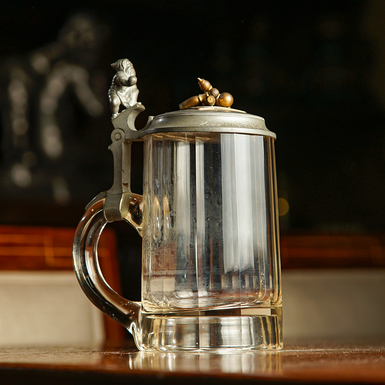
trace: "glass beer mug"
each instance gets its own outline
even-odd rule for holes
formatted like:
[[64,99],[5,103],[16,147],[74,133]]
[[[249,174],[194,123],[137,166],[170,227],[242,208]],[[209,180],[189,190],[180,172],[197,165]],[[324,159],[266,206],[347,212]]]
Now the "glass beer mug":
[[[282,309],[276,180],[274,146],[275,134],[267,129],[263,118],[227,107],[204,105],[191,107],[150,118],[143,130],[135,130],[135,118],[145,107],[136,101],[114,117],[111,148],[114,158],[114,182],[111,189],[98,195],[88,206],[75,234],[73,251],[75,271],[83,291],[98,308],[124,326],[133,334],[136,345],[141,350],[180,351],[224,351],[228,349],[280,349],[282,345]],[[130,301],[113,291],[105,281],[98,264],[97,247],[99,237],[105,225],[116,220],[125,220],[135,227],[142,238],[142,297],[140,302]],[[130,147],[133,140],[144,141],[144,154],[143,197],[130,191]]]

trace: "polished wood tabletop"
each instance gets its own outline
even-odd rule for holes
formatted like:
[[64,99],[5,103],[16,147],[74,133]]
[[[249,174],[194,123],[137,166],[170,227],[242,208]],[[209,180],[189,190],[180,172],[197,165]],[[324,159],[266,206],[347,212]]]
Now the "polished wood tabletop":
[[377,341],[370,343],[345,343],[341,344],[329,342],[293,344],[289,344],[281,351],[242,352],[221,354],[201,353],[169,353],[139,352],[133,347],[96,349],[60,348],[0,349],[0,384],[120,384],[179,384],[206,383],[210,384],[247,383],[283,383],[287,384],[308,383],[346,383],[369,384],[385,383],[385,341]]

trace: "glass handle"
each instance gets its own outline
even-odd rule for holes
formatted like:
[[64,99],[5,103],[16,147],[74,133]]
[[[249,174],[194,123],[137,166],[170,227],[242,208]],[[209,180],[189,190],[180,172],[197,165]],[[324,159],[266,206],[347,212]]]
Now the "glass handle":
[[[73,245],[73,260],[75,273],[82,289],[87,296],[96,307],[129,330],[137,341],[140,336],[140,328],[138,323],[141,307],[140,302],[129,301],[114,291],[105,280],[99,267],[97,248],[100,236],[107,223],[122,220],[128,221],[142,236],[143,196],[131,192],[130,184],[131,174],[131,142],[140,138],[140,132],[135,129],[135,120],[138,114],[145,109],[141,103],[137,103],[118,114],[112,121],[115,129],[111,133],[112,142],[109,148],[113,154],[114,168],[114,178],[113,185],[108,191],[100,193],[87,205],[85,213],[76,230]],[[153,117],[149,117],[146,128],[151,123]]]
[[97,248],[100,236],[105,226],[108,222],[104,214],[104,206],[106,193],[102,193],[88,205],[86,211],[77,228],[75,234],[73,246],[73,255],[74,269],[78,280],[82,289],[87,296],[96,307],[126,328],[132,333],[134,329],[138,330],[138,321],[140,313],[140,303],[128,300],[117,293],[108,285],[103,276],[99,265]]

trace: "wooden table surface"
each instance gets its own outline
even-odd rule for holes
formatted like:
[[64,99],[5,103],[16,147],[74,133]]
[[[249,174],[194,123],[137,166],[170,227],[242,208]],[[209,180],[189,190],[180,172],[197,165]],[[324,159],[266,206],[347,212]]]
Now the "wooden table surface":
[[341,344],[334,343],[290,344],[280,351],[246,352],[220,354],[198,353],[155,353],[137,352],[134,348],[88,349],[70,348],[52,349],[0,349],[0,385],[17,384],[142,384],[153,383],[168,384],[206,384],[277,383],[293,384],[302,383],[361,383],[370,384],[385,383],[385,340],[372,343],[360,344],[347,343]]

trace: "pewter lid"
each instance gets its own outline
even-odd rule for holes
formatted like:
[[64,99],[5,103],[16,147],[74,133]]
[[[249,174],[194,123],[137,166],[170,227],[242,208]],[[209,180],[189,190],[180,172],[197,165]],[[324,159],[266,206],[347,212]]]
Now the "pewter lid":
[[276,138],[275,134],[267,129],[265,124],[265,120],[261,117],[238,110],[225,107],[204,106],[200,106],[172,112],[165,113],[154,117],[150,125],[141,131],[141,137],[150,134],[172,132],[201,132],[224,133],[236,133],[268,136]]

